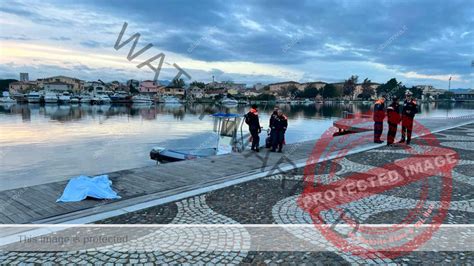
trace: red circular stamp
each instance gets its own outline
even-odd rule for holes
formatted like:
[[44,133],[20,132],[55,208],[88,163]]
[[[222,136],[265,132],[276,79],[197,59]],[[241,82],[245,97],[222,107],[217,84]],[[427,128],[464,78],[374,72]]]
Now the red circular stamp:
[[[417,136],[416,144],[411,146],[400,145],[404,149],[397,149],[398,153],[404,154],[404,158],[376,167],[369,166],[363,171],[355,170],[343,178],[336,175],[338,164],[347,155],[369,149],[373,139],[373,132],[364,132],[356,134],[347,134],[334,137],[337,129],[329,128],[316,143],[304,169],[304,190],[298,200],[299,207],[309,214],[315,226],[323,236],[342,252],[348,252],[363,258],[393,258],[415,250],[428,241],[444,221],[450,205],[452,190],[452,171],[459,159],[458,154],[453,150],[440,147],[438,140],[428,129],[414,120],[413,135]],[[373,198],[387,191],[408,186],[413,183],[422,184],[416,199],[410,199],[411,205],[406,205],[403,197],[391,197],[394,205],[400,204],[399,209],[409,209],[405,217],[398,217],[397,221],[377,226],[362,224],[351,209],[356,203],[364,205],[363,200]],[[344,125],[348,128],[367,128],[373,121],[370,114],[363,114],[338,121],[339,125]],[[433,200],[429,190],[434,188],[429,182],[429,178],[438,178],[437,199]],[[338,231],[332,226],[335,216],[345,224],[344,232]],[[359,206],[366,214],[365,219],[370,215],[370,206]],[[383,201],[386,196],[378,199]],[[384,156],[383,152],[377,154]]]

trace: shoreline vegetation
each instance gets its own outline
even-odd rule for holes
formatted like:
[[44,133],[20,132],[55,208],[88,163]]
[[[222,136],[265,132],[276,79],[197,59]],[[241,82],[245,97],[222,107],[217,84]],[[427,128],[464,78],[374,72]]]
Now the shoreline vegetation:
[[382,84],[373,82],[366,77],[361,83],[358,76],[353,75],[343,82],[329,83],[318,81],[302,83],[293,81],[279,82],[266,85],[258,83],[249,89],[246,84],[229,81],[204,83],[205,82],[193,81],[188,84],[182,79],[167,81],[147,81],[129,80],[125,83],[114,81],[106,83],[101,80],[95,81],[83,81],[75,78],[63,76],[57,76],[30,81],[26,80],[20,81],[12,79],[0,80],[0,88],[2,92],[0,103],[7,103],[18,102],[59,104],[72,103],[88,103],[95,104],[118,103],[214,103],[226,105],[270,103],[279,104],[305,104],[329,102],[339,102],[343,103],[356,102],[371,103],[380,96],[388,98],[395,96],[402,98],[406,91],[410,90],[419,102],[455,102],[474,101],[474,91],[469,89],[457,89],[456,92],[437,89],[429,85],[420,85],[408,87],[393,78]]

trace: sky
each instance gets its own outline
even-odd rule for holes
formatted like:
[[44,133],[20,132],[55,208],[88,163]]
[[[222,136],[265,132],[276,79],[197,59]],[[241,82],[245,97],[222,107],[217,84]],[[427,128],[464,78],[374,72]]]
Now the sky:
[[[352,75],[358,75],[361,82],[365,78],[382,83],[393,77],[407,85],[429,84],[447,90],[449,77],[452,77],[451,88],[473,88],[474,68],[474,0],[386,1],[375,0],[315,1],[208,1],[129,1],[65,0],[19,1],[1,0],[0,5],[0,78],[19,78],[19,72],[28,72],[31,79],[60,75],[71,76],[86,80],[123,81],[134,78],[139,80],[154,79],[155,73],[147,66],[137,68],[139,64],[161,53],[165,56],[158,79],[172,79],[179,72],[174,63],[188,73],[192,79],[207,82],[212,80],[241,82],[249,84],[278,82],[291,80],[300,82],[317,81],[335,82],[342,81]],[[154,45],[132,60],[126,59],[133,41],[118,50],[113,47],[125,23],[128,23],[121,42],[138,32],[140,36],[135,52],[149,44]],[[156,69],[160,58],[150,62]]]

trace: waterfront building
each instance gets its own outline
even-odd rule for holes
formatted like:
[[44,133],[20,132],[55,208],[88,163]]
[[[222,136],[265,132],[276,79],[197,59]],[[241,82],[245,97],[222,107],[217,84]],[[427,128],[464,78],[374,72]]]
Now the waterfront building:
[[206,88],[215,89],[225,89],[226,91],[229,90],[234,90],[238,91],[246,88],[246,84],[244,83],[236,83],[228,81],[224,82],[217,82],[213,81],[213,82],[207,84],[206,87]]
[[160,86],[159,83],[151,80],[147,80],[140,82],[138,89],[140,93],[153,94],[161,93],[160,92],[163,86]]
[[260,95],[260,94],[255,88],[253,89],[248,89],[243,92],[244,96],[249,97],[254,97]]
[[454,95],[454,99],[458,101],[474,101],[474,90],[472,89],[460,89],[456,90],[453,90]]
[[61,76],[56,76],[40,79],[37,80],[38,84],[41,88],[43,88],[45,84],[50,83],[59,82],[66,83],[72,85],[72,92],[76,93],[80,93],[83,89],[85,83],[79,79],[60,75]]
[[162,87],[161,91],[160,89],[160,94],[165,95],[175,96],[184,97],[185,95],[185,88],[173,87]]
[[43,84],[43,88],[45,91],[46,92],[57,92],[55,93],[71,92],[73,89],[73,85],[67,83],[61,82],[51,82],[49,83],[45,83]]
[[297,82],[293,81],[284,81],[286,82],[281,82],[269,84],[269,89],[272,94],[277,94],[284,89],[290,87],[290,86],[294,86],[299,89],[299,86],[301,86],[301,84]]
[[440,96],[438,95],[444,94],[445,90],[439,89],[434,88],[432,85],[417,85],[416,88],[421,89],[422,93],[422,101],[429,100],[433,100],[438,98]]
[[39,89],[38,88],[38,83],[35,81],[19,81],[15,82],[11,82],[9,85],[9,91],[11,95],[24,94],[25,94],[31,91]]

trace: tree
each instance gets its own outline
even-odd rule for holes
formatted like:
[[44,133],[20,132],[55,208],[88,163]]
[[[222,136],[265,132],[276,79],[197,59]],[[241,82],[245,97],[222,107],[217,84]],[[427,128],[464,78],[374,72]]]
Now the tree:
[[183,88],[185,85],[185,83],[183,79],[173,79],[170,85],[171,85],[171,87],[179,88]]
[[322,90],[322,97],[325,98],[335,98],[341,96],[340,92],[334,85],[330,84],[326,84],[324,88]]
[[132,94],[139,94],[139,90],[135,88],[132,84],[131,82],[129,86],[130,92]]
[[389,96],[395,95],[397,91],[402,85],[401,83],[397,82],[396,78],[393,78],[391,79],[385,83],[380,85],[377,89],[377,95],[380,96],[384,95]]
[[371,80],[370,80],[367,78],[363,80],[362,87],[362,91],[360,95],[357,97],[364,99],[369,99],[375,94],[375,90],[371,87]]
[[272,101],[276,99],[276,97],[275,96],[271,94],[270,94],[265,93],[261,94],[255,97],[255,100],[266,101]]
[[320,92],[317,88],[310,85],[308,85],[300,95],[301,98],[315,98]]
[[9,84],[15,82],[19,81],[15,79],[0,79],[0,91],[8,91],[9,89]]
[[352,100],[352,97],[353,99],[355,89],[357,85],[358,77],[357,75],[353,75],[347,80],[345,80],[343,87],[343,95],[346,96],[350,96]]
[[204,89],[206,85],[204,84],[206,83],[195,81],[194,81],[190,83],[190,86],[193,86]]
[[296,97],[298,93],[298,88],[294,85],[292,85],[294,84],[290,85],[287,87],[288,93],[287,95],[290,97]]

